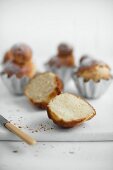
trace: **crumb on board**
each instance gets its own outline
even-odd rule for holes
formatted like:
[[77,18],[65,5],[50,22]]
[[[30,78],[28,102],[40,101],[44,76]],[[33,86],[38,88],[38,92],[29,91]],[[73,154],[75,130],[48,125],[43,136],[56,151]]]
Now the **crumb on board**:
[[36,132],[38,132],[37,128],[35,131]]
[[[49,131],[54,129],[54,127],[51,127],[49,124],[49,123],[45,124],[40,124],[35,130],[35,132],[44,131]],[[48,125],[49,125],[49,126],[48,127]]]
[[14,150],[11,152],[15,153],[18,153],[18,150]]
[[14,120],[10,119],[11,124],[12,123],[19,128],[29,129],[27,130],[31,131],[31,133],[43,132],[50,131],[54,129],[54,127],[52,127],[52,126],[49,122],[41,123],[36,127],[34,127],[32,128],[31,126],[27,125],[19,125],[23,122],[21,122],[21,118],[23,118],[21,115],[18,119],[18,124],[16,121],[16,123],[12,121]]
[[74,151],[70,151],[69,154],[74,154]]

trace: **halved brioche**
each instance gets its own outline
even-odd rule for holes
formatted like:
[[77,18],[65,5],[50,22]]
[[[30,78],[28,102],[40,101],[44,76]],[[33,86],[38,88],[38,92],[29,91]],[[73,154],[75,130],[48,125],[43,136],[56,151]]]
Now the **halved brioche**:
[[53,120],[53,122],[62,127],[70,128],[74,126],[82,123],[92,118],[96,113],[94,109],[89,103],[82,99],[81,98],[69,93],[63,93],[57,96],[53,99],[52,99],[48,105],[47,109],[48,117]]
[[41,108],[46,109],[49,102],[52,98],[61,93],[62,89],[63,89],[63,85],[61,80],[54,74],[50,72],[44,72],[46,73],[41,73],[36,75],[29,83],[26,87],[25,90],[25,94],[32,103],[37,106]]

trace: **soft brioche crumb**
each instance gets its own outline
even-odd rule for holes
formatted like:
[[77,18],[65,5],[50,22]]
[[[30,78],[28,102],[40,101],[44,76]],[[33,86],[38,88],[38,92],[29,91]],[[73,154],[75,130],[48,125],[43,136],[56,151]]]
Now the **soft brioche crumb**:
[[33,78],[30,82],[26,87],[25,91],[25,95],[29,98],[31,102],[39,107],[44,108],[46,108],[48,103],[49,103],[50,99],[51,99],[57,95],[60,94],[63,87],[61,80],[54,74],[50,72],[45,72],[47,73],[43,73],[39,74]]
[[76,96],[68,93],[64,93],[57,96],[53,99],[52,99],[48,105],[47,111],[48,113],[49,119],[50,117],[53,121],[55,123],[60,126],[65,127],[72,127],[83,122],[88,120],[92,118],[96,113],[93,107],[88,103],[84,100],[79,97]]

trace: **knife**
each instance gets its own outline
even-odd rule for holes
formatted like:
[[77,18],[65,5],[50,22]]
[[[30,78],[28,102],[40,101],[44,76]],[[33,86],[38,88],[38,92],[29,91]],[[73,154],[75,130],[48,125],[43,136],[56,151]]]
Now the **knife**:
[[19,137],[26,142],[26,143],[31,145],[36,143],[36,141],[31,137],[27,134],[12,124],[10,123],[11,122],[6,119],[1,115],[0,116],[0,124],[5,127],[10,131]]

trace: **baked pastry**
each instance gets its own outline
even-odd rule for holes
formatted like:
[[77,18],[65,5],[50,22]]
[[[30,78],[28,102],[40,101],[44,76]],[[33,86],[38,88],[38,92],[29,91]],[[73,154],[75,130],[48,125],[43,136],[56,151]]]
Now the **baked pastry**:
[[87,81],[91,79],[95,81],[99,81],[100,79],[104,79],[106,80],[110,78],[111,78],[110,67],[106,64],[104,62],[93,59],[87,56],[83,56],[80,60],[80,66],[77,72],[76,73],[77,76],[79,77],[83,77],[85,81]]
[[62,43],[58,46],[57,50],[57,54],[48,61],[45,65],[47,70],[55,73],[58,74],[61,79],[62,79],[64,83],[68,81],[71,77],[72,70],[73,70],[75,66],[75,62],[73,52],[73,48],[67,44],[63,43]]
[[20,78],[24,76],[26,76],[30,78],[31,78],[35,75],[36,71],[35,65],[33,64],[32,59],[32,52],[31,48],[27,45],[22,43],[18,44],[15,44],[6,54],[4,58],[3,64],[4,62],[4,68],[3,72],[8,74],[9,77],[15,74],[18,78]]
[[8,77],[10,77],[14,75],[16,75],[17,78],[21,78],[26,76],[27,77],[32,78],[36,73],[36,69],[35,65],[31,62],[27,62],[26,64],[22,65],[18,65],[14,63],[9,61],[10,62],[6,62],[6,65],[5,63],[3,73],[8,75]]
[[46,73],[42,73],[38,74],[32,79],[31,80],[27,85],[25,89],[25,94],[27,97],[32,103],[40,108],[46,109],[48,104],[51,99],[55,97],[55,96],[60,94],[63,88],[63,85],[61,80],[54,74],[50,72],[44,72]]
[[51,58],[49,62],[47,63],[51,66],[55,66],[59,68],[60,67],[64,66],[68,67],[72,67],[75,66],[74,58],[73,53],[73,48],[70,46],[64,43],[62,43],[58,46],[57,51],[57,55],[55,57]]
[[32,52],[31,48],[27,45],[23,43],[19,43],[21,44],[16,44],[12,47],[10,51],[12,56],[13,56],[13,61],[14,63],[19,65],[23,65],[31,61],[32,59]]
[[110,67],[105,63],[102,61],[96,60],[92,58],[87,56],[83,56],[80,60],[80,65],[76,71],[76,72],[73,73],[73,77],[74,81],[79,93],[83,96],[89,98],[97,98],[101,96],[106,91],[110,84],[112,80],[112,76]]
[[87,102],[79,97],[76,96],[72,94],[68,93],[62,93],[51,100],[48,105],[47,109],[48,117],[53,120],[54,123],[62,127],[68,128],[75,127],[73,126],[78,125],[94,117],[96,113],[95,109]]
[[23,94],[24,88],[27,83],[36,73],[36,68],[32,60],[32,52],[31,48],[27,45],[22,43],[18,44],[16,44],[10,49],[6,53],[3,60],[3,65],[2,78],[4,83],[5,83],[9,90],[15,94]]

